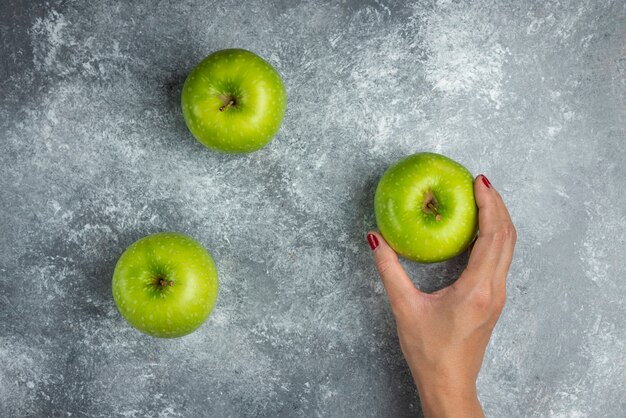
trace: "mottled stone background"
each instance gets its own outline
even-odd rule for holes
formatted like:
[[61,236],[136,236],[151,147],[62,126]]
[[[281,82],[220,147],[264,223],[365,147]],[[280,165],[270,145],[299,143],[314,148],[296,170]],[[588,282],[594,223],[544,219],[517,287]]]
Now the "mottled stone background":
[[[480,396],[489,417],[626,417],[626,400],[626,4],[623,0],[527,1],[245,1],[1,1],[0,6],[0,411],[1,416],[252,417],[276,416],[379,417],[419,415],[419,401],[399,349],[390,312],[363,235],[376,225],[372,208],[374,187],[385,168],[401,157],[417,151],[439,151],[463,163],[475,174],[485,172],[509,205],[520,236],[509,279],[507,306],[491,341],[479,381]],[[136,332],[120,317],[111,298],[110,282],[116,260],[128,245],[144,235],[165,229],[193,235],[213,253],[221,276],[221,289],[215,313],[196,333],[180,339],[159,341]],[[224,156],[205,149],[187,132],[179,106],[180,87],[193,65],[210,52],[227,47],[247,48],[266,58],[283,75],[288,94],[288,109],[279,136],[266,148],[252,155]],[[417,284],[430,290],[453,280],[464,264],[462,259],[427,267],[406,263]]]

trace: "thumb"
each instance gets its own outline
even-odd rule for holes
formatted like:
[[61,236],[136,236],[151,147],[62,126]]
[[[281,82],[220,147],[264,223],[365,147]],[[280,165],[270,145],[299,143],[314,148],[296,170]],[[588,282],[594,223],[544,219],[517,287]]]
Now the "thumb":
[[375,232],[369,232],[367,235],[368,242],[373,252],[375,264],[386,291],[391,304],[393,306],[400,301],[414,296],[420,292],[414,285],[408,276],[400,263],[394,250],[389,246],[381,235]]

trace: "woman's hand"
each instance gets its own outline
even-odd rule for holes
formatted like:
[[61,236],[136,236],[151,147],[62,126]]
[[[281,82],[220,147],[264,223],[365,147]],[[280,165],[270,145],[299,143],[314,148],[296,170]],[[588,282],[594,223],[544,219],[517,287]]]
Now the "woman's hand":
[[504,306],[506,297],[506,278],[513,254],[516,238],[516,232],[508,212],[500,196],[485,177],[480,175],[474,183],[475,196],[479,210],[479,235],[472,249],[467,267],[455,283],[448,287],[431,294],[423,293],[415,287],[400,264],[395,253],[379,234],[371,232],[367,237],[374,254],[376,265],[387,293],[396,322],[401,348],[415,380],[426,417],[482,417],[483,413],[476,394],[476,381],[490,336]]

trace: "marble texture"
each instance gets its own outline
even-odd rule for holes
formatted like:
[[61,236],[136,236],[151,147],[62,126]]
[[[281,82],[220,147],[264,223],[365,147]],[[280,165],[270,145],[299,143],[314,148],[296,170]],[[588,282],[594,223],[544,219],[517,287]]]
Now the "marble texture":
[[[400,351],[385,295],[372,265],[364,233],[375,226],[372,194],[384,168],[403,156],[418,151],[437,151],[461,162],[476,174],[485,172],[507,202],[520,236],[508,283],[508,302],[488,349],[478,384],[486,414],[493,417],[626,417],[626,51],[626,3],[622,0],[524,1],[271,1],[33,1],[3,0],[0,11],[0,416],[180,417],[381,417],[419,416],[419,401]],[[144,235],[163,230],[181,231],[195,237],[213,253],[222,281],[215,314],[196,333],[180,339],[158,340],[133,331],[115,309],[110,288],[114,263],[128,245]],[[185,76],[203,56],[226,47],[247,48],[267,59],[283,76],[288,95],[287,112],[279,135],[267,148],[249,155],[221,155],[203,148],[186,130],[178,99]],[[431,290],[451,282],[463,267],[464,257],[434,267],[405,263],[419,287]]]

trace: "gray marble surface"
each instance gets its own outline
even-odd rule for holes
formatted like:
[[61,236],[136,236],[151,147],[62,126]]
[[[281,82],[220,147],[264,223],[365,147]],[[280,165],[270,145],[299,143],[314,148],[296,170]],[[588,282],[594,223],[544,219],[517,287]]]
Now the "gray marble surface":
[[[375,226],[372,192],[384,169],[402,156],[419,151],[439,151],[461,162],[476,174],[485,172],[507,202],[519,232],[519,242],[509,278],[507,306],[491,340],[478,384],[485,411],[492,417],[626,417],[626,4],[623,0],[537,1],[286,1],[48,1],[3,0],[0,9],[0,416],[246,417],[285,416],[378,417],[420,415],[419,400],[400,352],[385,294],[372,265],[364,233]],[[130,243],[146,234],[170,229],[193,235],[213,253],[222,279],[215,313],[195,334],[175,340],[157,340],[134,331],[118,314],[111,296],[111,277],[117,258]],[[251,155],[219,155],[198,144],[186,129],[178,102],[182,83],[194,64],[213,51],[229,47],[247,48],[266,58],[283,76],[288,94],[288,109],[279,136],[266,148]],[[463,258],[431,267],[405,263],[418,285],[428,290],[450,283],[463,267]]]

